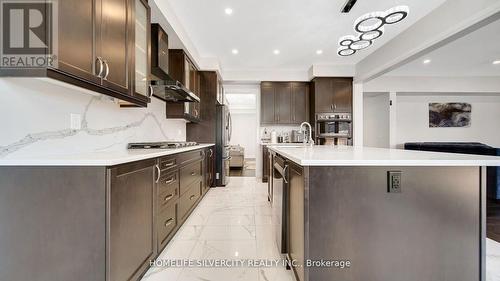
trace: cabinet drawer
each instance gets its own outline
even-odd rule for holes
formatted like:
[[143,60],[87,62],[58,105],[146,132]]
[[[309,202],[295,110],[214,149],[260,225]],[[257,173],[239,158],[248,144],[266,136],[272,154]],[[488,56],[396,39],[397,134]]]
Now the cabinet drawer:
[[174,168],[177,166],[177,157],[173,156],[171,156],[169,157],[161,158],[160,161],[160,168],[161,170],[165,170],[169,169]]
[[169,206],[172,202],[176,202],[179,196],[179,190],[178,171],[170,174],[165,177],[160,179],[159,183],[158,198],[158,208],[160,212],[167,206]]
[[202,176],[202,162],[201,160],[190,164],[180,169],[180,193],[181,195],[185,193],[193,182],[201,180]]
[[194,205],[200,196],[201,194],[201,188],[202,182],[203,181],[199,180],[194,182],[189,186],[188,191],[185,192],[180,198],[178,202],[178,216],[181,221],[185,219],[185,216]]
[[201,159],[203,155],[203,154],[202,150],[196,150],[198,151],[193,151],[182,153],[177,156],[177,158],[179,165],[183,165],[195,160]]
[[178,189],[179,185],[179,175],[177,170],[161,176],[158,182],[158,193],[161,194],[167,192],[169,192],[175,189]]
[[175,228],[177,224],[176,208],[177,204],[173,204],[159,213],[157,221],[158,243],[158,250],[162,249],[168,241],[167,239],[169,235]]

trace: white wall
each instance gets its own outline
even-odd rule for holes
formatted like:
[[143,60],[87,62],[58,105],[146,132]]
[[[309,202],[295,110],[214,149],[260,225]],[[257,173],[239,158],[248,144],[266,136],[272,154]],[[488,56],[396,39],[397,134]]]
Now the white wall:
[[[91,93],[59,82],[49,82],[39,79],[15,78],[0,78],[0,84],[0,144],[0,157],[17,157],[42,155],[83,153],[99,151],[114,151],[125,150],[127,143],[142,141],[158,141],[173,140],[184,141],[186,137],[185,120],[166,120],[165,103],[155,98],[147,108],[121,108],[109,97]],[[71,113],[80,115],[82,120],[82,130],[70,130],[70,117]]]
[[250,114],[246,113],[232,113],[233,128],[232,137],[230,144],[233,145],[239,145],[245,148],[245,158],[256,158],[257,153],[256,138],[256,130],[254,130],[256,122],[256,116],[255,112]]
[[384,148],[389,148],[390,144],[390,116],[389,93],[365,93],[363,101],[364,114],[363,115],[363,128],[364,146]]
[[[500,131],[499,127],[500,117],[500,94],[496,95],[492,94],[444,94],[434,94],[411,93],[407,94],[398,94],[396,114],[397,122],[397,132],[396,141],[399,148],[406,142],[437,141],[467,141],[480,142],[500,148]],[[471,119],[471,127],[465,128],[429,128],[428,105],[429,102],[464,102],[471,103],[472,107]]]

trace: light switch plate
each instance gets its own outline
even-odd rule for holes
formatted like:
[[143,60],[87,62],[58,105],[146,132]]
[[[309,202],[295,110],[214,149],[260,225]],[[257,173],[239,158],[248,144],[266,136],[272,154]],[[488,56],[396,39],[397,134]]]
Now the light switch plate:
[[402,191],[402,172],[400,171],[388,171],[388,193],[401,193]]

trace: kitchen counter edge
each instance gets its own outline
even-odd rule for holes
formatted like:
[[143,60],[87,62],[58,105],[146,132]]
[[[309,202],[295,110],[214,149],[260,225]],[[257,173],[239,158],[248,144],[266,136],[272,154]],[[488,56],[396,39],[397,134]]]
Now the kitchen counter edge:
[[30,158],[26,157],[13,158],[8,158],[0,159],[0,167],[13,166],[105,166],[107,167],[144,160],[187,152],[214,146],[216,144],[199,144],[199,145],[188,147],[172,149],[140,149],[128,150],[124,152],[113,151],[109,152],[98,152],[77,154],[57,155],[48,155]]
[[294,148],[274,146],[268,146],[269,149],[301,166],[433,166],[437,167],[448,166],[500,166],[500,157],[490,156],[460,154],[436,152],[418,151],[395,149],[390,149],[363,147],[338,147],[318,146],[298,148]]

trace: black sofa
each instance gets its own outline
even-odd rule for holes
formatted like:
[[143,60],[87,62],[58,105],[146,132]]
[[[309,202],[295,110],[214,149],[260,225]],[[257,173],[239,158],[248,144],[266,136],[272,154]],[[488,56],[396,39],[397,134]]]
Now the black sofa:
[[[408,150],[415,150],[439,152],[470,154],[483,155],[500,156],[500,149],[489,146],[485,144],[473,142],[408,142],[410,143],[405,143],[404,148]],[[500,200],[500,167],[488,167],[487,174],[487,194],[489,199],[493,199]]]

